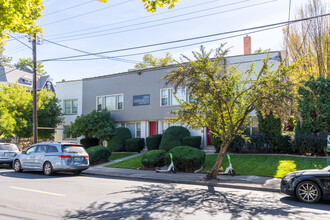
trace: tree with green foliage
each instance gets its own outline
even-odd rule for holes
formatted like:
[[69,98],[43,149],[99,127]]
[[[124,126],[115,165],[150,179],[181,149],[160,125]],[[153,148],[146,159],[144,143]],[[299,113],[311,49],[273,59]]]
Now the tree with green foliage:
[[330,133],[330,80],[328,77],[327,79],[320,77],[316,79],[312,77],[306,84],[305,88],[301,87],[298,91],[302,98],[298,101],[299,105],[298,109],[300,113],[301,121],[301,131],[306,134],[311,134]]
[[174,63],[174,61],[170,53],[166,53],[165,57],[160,58],[156,57],[151,54],[148,53],[144,55],[142,59],[143,59],[143,62],[139,63],[134,66],[136,68],[157,67],[166,66]]
[[8,57],[4,55],[4,50],[5,50],[3,46],[0,44],[0,66],[6,66],[4,65],[11,66],[9,65],[12,59],[11,57]]
[[[9,138],[13,136],[20,137],[32,137],[32,94],[26,90],[27,88],[17,84],[0,84],[0,138],[3,137]],[[57,98],[55,98],[55,94],[44,89],[38,92],[37,98],[38,120],[38,127],[48,127],[55,128],[62,120],[61,115],[61,110],[59,107]],[[56,130],[39,130],[38,135],[39,139],[51,139],[55,131]]]
[[[18,62],[15,64],[14,65],[16,69],[23,71],[27,68],[25,67],[30,67],[32,70],[33,66],[33,62],[31,58],[20,58]],[[44,66],[41,62],[37,62],[37,73],[40,75],[45,75],[48,73],[44,70]]]
[[115,124],[111,116],[110,112],[105,109],[101,111],[99,111],[93,110],[91,113],[84,115],[77,116],[75,120],[71,125],[66,131],[66,135],[68,136],[77,137],[83,136],[86,138],[92,138],[94,137],[100,139],[102,144],[103,139],[104,140],[109,140],[112,136],[116,134],[115,129]]
[[276,144],[276,140],[278,136],[281,136],[282,132],[282,125],[281,120],[280,118],[276,118],[273,114],[271,110],[270,113],[268,115],[264,115],[264,116],[259,112],[257,112],[258,122],[258,127],[260,132],[264,134],[267,140],[267,143],[271,146],[272,152],[274,149]]
[[[178,63],[179,67],[176,70],[169,73],[163,78],[167,84],[173,85],[175,90],[181,87],[186,87],[192,101],[187,103],[183,100],[179,100],[180,105],[177,110],[170,112],[175,116],[168,119],[176,123],[186,124],[193,128],[210,127],[212,134],[216,137],[221,139],[221,144],[218,156],[212,171],[207,174],[207,178],[216,178],[219,169],[228,147],[237,135],[245,139],[244,130],[249,124],[251,112],[258,109],[264,116],[268,109],[274,109],[274,115],[281,114],[281,109],[286,107],[282,97],[290,97],[290,88],[289,81],[285,80],[284,81],[287,69],[282,62],[276,69],[268,64],[268,58],[265,59],[261,68],[256,72],[254,63],[246,71],[239,71],[235,65],[230,66],[224,65],[223,66],[228,50],[223,49],[224,45],[222,45],[214,51],[206,52],[203,46],[199,52],[193,52],[194,60],[184,56],[187,62]],[[213,59],[210,57],[215,51]]]

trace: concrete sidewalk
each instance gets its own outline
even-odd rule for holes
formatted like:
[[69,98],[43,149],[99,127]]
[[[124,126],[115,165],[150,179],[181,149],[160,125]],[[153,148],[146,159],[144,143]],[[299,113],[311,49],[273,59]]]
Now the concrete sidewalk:
[[[254,176],[245,176],[239,175],[235,176],[225,175],[218,175],[218,180],[205,180],[205,174],[195,173],[183,173],[179,172],[174,174],[172,173],[158,173],[154,171],[150,170],[139,170],[129,169],[113,168],[103,167],[107,164],[101,164],[103,165],[92,166],[87,170],[83,171],[83,174],[103,176],[110,177],[130,179],[137,180],[160,181],[160,182],[177,183],[185,184],[202,185],[220,187],[235,188],[253,190],[263,191],[278,192],[280,191],[280,183],[281,179],[275,178],[264,177]],[[113,161],[113,163],[118,161]]]

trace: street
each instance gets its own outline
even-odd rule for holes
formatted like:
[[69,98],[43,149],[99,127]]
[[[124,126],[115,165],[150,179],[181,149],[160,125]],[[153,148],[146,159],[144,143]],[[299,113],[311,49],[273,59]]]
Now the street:
[[59,174],[49,177],[44,176],[41,172],[30,172],[16,173],[12,170],[2,167],[0,171],[0,219],[132,219],[252,219],[329,219],[330,213],[330,201],[322,201],[317,204],[305,204],[283,194],[267,192],[203,186],[127,180],[84,175],[76,176],[69,174]]

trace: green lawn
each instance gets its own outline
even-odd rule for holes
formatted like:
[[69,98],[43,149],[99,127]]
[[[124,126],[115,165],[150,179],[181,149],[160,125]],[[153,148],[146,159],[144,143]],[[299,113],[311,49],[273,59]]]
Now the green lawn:
[[[238,175],[250,175],[272,177],[276,177],[281,178],[287,173],[298,170],[311,169],[320,169],[326,167],[326,159],[322,158],[304,158],[300,157],[280,156],[247,155],[231,155],[231,160],[233,167]],[[141,163],[142,155],[132,158],[113,164],[109,165],[105,167],[136,169],[142,166]],[[200,172],[205,173],[210,170],[213,166],[216,159],[217,155],[207,155],[204,165],[204,170]],[[222,165],[224,171],[228,165],[227,157],[225,157]]]
[[119,159],[133,155],[135,154],[133,153],[119,153],[113,152],[109,158],[109,161],[111,161]]
[[[322,158],[304,158],[300,157],[280,156],[274,156],[252,155],[231,155],[231,159],[232,165],[237,174],[242,175],[250,175],[272,177],[276,177],[281,178],[286,174],[290,172],[298,170],[311,169],[320,169],[326,167],[326,159]],[[212,168],[216,159],[217,155],[207,155],[204,165],[204,169],[202,172],[206,173],[208,171]],[[222,165],[224,171],[228,165],[227,157],[225,157]]]
[[142,155],[135,157],[116,163],[107,165],[106,167],[117,168],[123,168],[132,169],[136,169],[140,167],[141,167],[141,165]]

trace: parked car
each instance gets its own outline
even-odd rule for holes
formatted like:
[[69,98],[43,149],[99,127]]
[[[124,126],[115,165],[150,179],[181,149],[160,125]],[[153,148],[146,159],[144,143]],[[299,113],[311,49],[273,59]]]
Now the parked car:
[[325,167],[327,168],[321,169],[305,170],[293,172],[287,174],[282,178],[281,185],[281,192],[289,195],[296,196],[300,201],[308,203],[316,203],[322,198],[326,200],[330,200],[330,166]]
[[72,172],[75,174],[80,174],[84,170],[89,169],[89,156],[85,150],[82,145],[75,144],[69,143],[52,142],[48,143],[40,143],[32,145],[20,154],[18,154],[14,161],[13,165],[16,172],[20,172],[24,170],[43,171],[44,174],[48,176],[56,172],[61,172],[63,171]]
[[13,161],[16,156],[19,152],[19,150],[15,144],[7,143],[0,143],[0,164],[7,164],[11,167],[12,167]]

